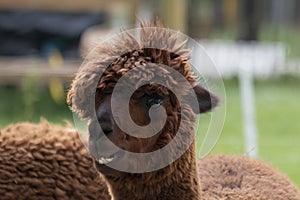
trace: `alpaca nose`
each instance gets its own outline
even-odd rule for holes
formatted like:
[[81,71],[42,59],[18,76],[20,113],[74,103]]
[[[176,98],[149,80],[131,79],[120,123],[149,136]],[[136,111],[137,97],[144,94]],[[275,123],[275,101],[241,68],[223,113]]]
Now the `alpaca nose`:
[[107,113],[103,113],[98,119],[98,121],[102,130],[103,133],[107,136],[109,136],[112,132],[112,125],[111,120],[108,116],[110,115]]
[[106,135],[107,136],[111,135],[112,131],[112,124],[110,119],[109,119],[107,114],[106,113],[106,117],[103,115],[99,117],[95,118],[90,122],[88,127],[89,131],[89,136],[91,140],[96,140],[102,138],[102,136]]
[[[96,120],[99,129],[101,127],[101,130],[97,133],[101,133],[100,135],[105,134],[103,135],[110,136],[113,131],[113,121],[111,109],[111,100],[109,96],[107,96],[103,101],[102,103],[96,111],[96,116],[97,120]],[[99,126],[100,124],[100,127]]]

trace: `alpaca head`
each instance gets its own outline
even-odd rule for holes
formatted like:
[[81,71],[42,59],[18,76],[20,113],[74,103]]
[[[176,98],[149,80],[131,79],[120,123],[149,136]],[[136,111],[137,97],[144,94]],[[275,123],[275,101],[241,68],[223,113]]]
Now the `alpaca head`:
[[[193,72],[188,61],[189,55],[189,50],[185,49],[183,44],[178,44],[177,38],[172,36],[172,32],[160,31],[160,24],[153,28],[151,24],[143,27],[140,31],[140,41],[138,41],[128,33],[123,33],[115,44],[104,44],[98,47],[88,56],[83,68],[78,73],[68,94],[68,100],[72,105],[72,109],[77,112],[84,118],[89,119],[89,150],[96,160],[97,169],[105,175],[110,176],[122,175],[126,172],[143,172],[142,168],[147,172],[151,169],[158,169],[170,164],[187,150],[193,141],[195,132],[194,128],[197,114],[209,111],[217,105],[218,99],[203,87],[197,84],[196,76]],[[121,166],[121,171],[115,169]]]

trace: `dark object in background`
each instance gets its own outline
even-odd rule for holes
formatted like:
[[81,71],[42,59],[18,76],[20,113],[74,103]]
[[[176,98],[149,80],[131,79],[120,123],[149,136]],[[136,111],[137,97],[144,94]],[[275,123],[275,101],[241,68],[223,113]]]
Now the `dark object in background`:
[[106,17],[105,13],[83,13],[59,12],[37,11],[31,11],[28,10],[24,11],[0,11],[0,55],[9,56],[34,55],[43,56],[47,56],[47,52],[49,48],[56,48],[62,53],[64,57],[78,57],[78,48],[80,37],[85,29],[91,26],[104,23]]
[[239,3],[239,12],[240,10],[239,16],[240,14],[239,20],[240,18],[239,27],[239,31],[238,40],[253,41],[254,41],[258,40],[259,24],[261,19],[260,18],[260,7],[261,2],[257,0],[240,0]]

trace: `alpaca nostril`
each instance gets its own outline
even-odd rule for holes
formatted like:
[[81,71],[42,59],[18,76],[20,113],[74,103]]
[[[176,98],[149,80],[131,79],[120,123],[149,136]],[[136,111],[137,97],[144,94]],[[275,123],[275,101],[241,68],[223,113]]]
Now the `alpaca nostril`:
[[91,121],[88,128],[89,134],[90,139],[99,139],[103,134],[107,136],[112,133],[112,126],[110,122],[110,120],[104,119],[99,119],[95,118],[95,119]]
[[98,119],[98,121],[102,130],[103,133],[107,136],[112,133],[112,128],[110,120],[104,119]]
[[104,129],[102,128],[103,133],[107,136],[111,134],[112,132],[112,130],[110,129]]

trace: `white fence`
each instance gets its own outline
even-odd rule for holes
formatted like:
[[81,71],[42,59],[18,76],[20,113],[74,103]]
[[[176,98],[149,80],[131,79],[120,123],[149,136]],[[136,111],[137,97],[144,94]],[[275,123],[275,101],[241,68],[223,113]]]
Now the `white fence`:
[[[241,42],[226,41],[218,40],[213,41],[198,41],[205,49],[208,54],[212,59],[215,63],[217,69],[224,78],[232,77],[233,76],[238,75],[240,67],[246,63],[251,66],[250,69],[254,76],[263,77],[269,76],[275,74],[279,72],[285,64],[286,52],[285,46],[281,43],[273,43]],[[213,71],[210,67],[203,67],[201,71],[204,75],[216,76]],[[200,57],[197,59],[201,59],[201,55]]]
[[255,111],[255,103],[253,81],[253,77],[267,77],[279,73],[282,68],[285,64],[286,51],[284,45],[280,43],[272,43],[238,42],[240,43],[225,41],[200,41],[200,43],[204,48],[215,64],[215,66],[212,66],[209,60],[205,59],[205,55],[203,53],[196,54],[195,63],[199,63],[201,66],[201,74],[205,76],[210,76],[214,77],[218,75],[212,67],[216,67],[222,77],[226,78],[234,76],[238,76],[239,80],[243,117],[245,145],[246,149],[245,150],[248,155],[252,157],[257,157],[259,152],[257,137],[257,133]]

